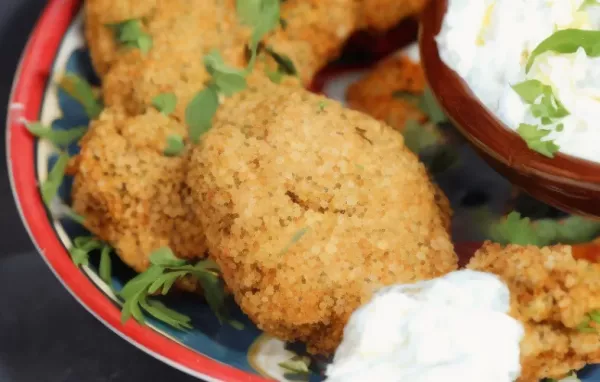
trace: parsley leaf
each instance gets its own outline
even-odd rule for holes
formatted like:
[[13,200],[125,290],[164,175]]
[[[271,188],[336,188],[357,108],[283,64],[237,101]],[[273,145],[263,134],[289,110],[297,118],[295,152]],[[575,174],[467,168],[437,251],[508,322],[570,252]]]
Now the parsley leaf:
[[292,60],[286,55],[278,53],[270,47],[266,47],[265,50],[275,61],[278,65],[277,71],[285,75],[296,76],[299,74]]
[[85,266],[89,265],[89,253],[94,250],[102,248],[105,246],[102,242],[98,240],[93,237],[82,236],[74,239],[73,244],[69,251],[73,261],[76,266]]
[[168,246],[155,250],[150,256],[151,266],[144,272],[139,274],[128,282],[121,291],[120,295],[125,301],[122,311],[122,322],[126,322],[131,316],[140,323],[145,323],[144,311],[157,319],[177,329],[182,330],[191,328],[191,319],[187,316],[176,312],[168,308],[161,303],[151,298],[150,294],[158,292],[163,295],[167,294],[176,281],[187,276],[191,276],[198,280],[202,288],[207,302],[220,321],[226,321],[239,328],[240,324],[229,319],[225,304],[225,293],[221,282],[216,272],[218,268],[214,262],[210,260],[201,261],[193,265],[186,265],[186,262],[176,257]]
[[167,137],[167,144],[164,150],[164,155],[169,156],[178,156],[184,151],[185,145],[182,136],[176,134],[172,134]]
[[123,46],[129,48],[138,48],[142,53],[147,54],[153,46],[152,37],[144,31],[140,20],[136,19],[130,19],[122,22],[106,25],[112,29],[115,35],[115,39]]
[[222,57],[218,51],[214,50],[212,52],[204,56],[204,63],[207,70],[212,77],[214,83],[220,92],[227,96],[230,96],[246,88],[247,85],[245,76],[247,74],[245,70],[239,69],[226,65]]
[[563,54],[574,53],[580,48],[583,48],[589,57],[596,57],[600,56],[600,31],[576,29],[563,29],[555,32],[543,41],[534,49],[529,58],[526,65],[526,72],[528,72],[533,64],[537,57],[547,52],[554,52]]
[[552,132],[552,131],[540,129],[538,126],[529,124],[521,123],[517,130],[519,134],[525,141],[530,149],[550,158],[553,158],[555,153],[559,151],[560,147],[553,142],[555,141],[542,140]]
[[62,77],[58,83],[59,87],[63,89],[66,93],[80,103],[83,107],[87,116],[91,119],[95,119],[99,116],[103,109],[103,106],[98,96],[97,97],[89,83],[79,76],[71,73],[67,73]]
[[72,143],[79,140],[87,132],[88,128],[85,126],[77,127],[66,130],[53,129],[38,122],[25,124],[30,133],[39,138],[48,140],[54,145],[62,148],[68,146]]
[[63,151],[54,165],[48,174],[46,181],[41,185],[40,189],[43,201],[47,206],[51,205],[53,200],[56,196],[59,188],[62,183],[68,163],[69,159],[69,155]]
[[112,249],[109,245],[105,245],[102,249],[101,254],[99,268],[99,275],[103,281],[105,281],[110,287],[112,284],[112,264],[110,254]]
[[169,115],[175,111],[177,103],[177,96],[173,93],[162,93],[153,98],[152,105],[160,112],[166,115]]
[[219,105],[219,101],[216,87],[211,84],[201,91],[191,100],[186,109],[186,122],[189,128],[189,135],[192,142],[197,143],[202,135],[210,129],[211,125],[212,119]]
[[513,212],[499,221],[489,222],[482,221],[483,224],[488,226],[487,231],[490,239],[503,245],[510,244],[544,246],[556,244],[573,244],[589,242],[600,234],[600,222],[575,216],[572,216],[562,220],[547,219],[543,219],[532,221],[528,218],[522,218],[520,213]]

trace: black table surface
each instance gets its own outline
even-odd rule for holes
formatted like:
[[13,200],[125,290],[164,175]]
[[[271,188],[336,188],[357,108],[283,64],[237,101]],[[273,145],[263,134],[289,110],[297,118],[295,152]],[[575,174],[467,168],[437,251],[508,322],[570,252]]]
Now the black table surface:
[[[14,204],[8,180],[6,166],[0,165],[0,238],[2,243],[0,257],[0,382],[39,382],[166,381],[189,382],[197,380],[154,359],[116,335],[85,310],[62,286],[36,252],[22,225]],[[21,52],[38,17],[46,4],[46,0],[0,0],[0,114],[3,120],[1,126],[5,126],[6,107],[14,74]],[[5,143],[0,144],[0,159],[5,160]]]

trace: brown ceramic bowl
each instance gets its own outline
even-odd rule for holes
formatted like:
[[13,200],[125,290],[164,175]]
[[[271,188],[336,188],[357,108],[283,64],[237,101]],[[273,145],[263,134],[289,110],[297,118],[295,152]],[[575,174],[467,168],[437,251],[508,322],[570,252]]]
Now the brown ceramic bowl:
[[560,154],[552,158],[545,157],[529,149],[524,141],[498,119],[479,101],[459,75],[445,65],[440,59],[435,38],[440,30],[447,7],[448,0],[431,0],[422,15],[419,36],[420,53],[429,86],[447,115],[453,123],[492,167],[516,185],[540,200],[568,212],[581,215],[600,217],[600,164]]

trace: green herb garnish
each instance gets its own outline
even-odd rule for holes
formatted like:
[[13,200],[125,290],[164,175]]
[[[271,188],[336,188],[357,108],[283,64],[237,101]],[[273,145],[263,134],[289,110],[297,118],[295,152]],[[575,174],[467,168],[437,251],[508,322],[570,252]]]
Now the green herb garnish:
[[523,139],[531,150],[535,151],[549,158],[553,158],[555,153],[559,151],[560,147],[553,142],[555,141],[542,140],[552,132],[550,131],[541,129],[537,126],[523,123],[518,126],[517,132]]
[[[551,122],[551,119],[562,118],[570,114],[569,113],[561,102],[557,98],[554,94],[551,86],[543,84],[543,83],[537,80],[528,80],[512,86],[513,90],[518,94],[525,103],[532,105],[531,110],[533,115],[538,118],[547,118],[547,122]],[[535,102],[539,99],[539,103]]]
[[153,43],[151,36],[143,30],[141,21],[137,19],[132,19],[117,23],[106,25],[111,28],[115,35],[115,39],[123,46],[127,48],[138,48],[142,53],[147,54],[152,47]]
[[246,88],[247,84],[245,78],[247,74],[245,70],[235,68],[226,64],[218,51],[214,50],[212,52],[204,56],[204,63],[206,68],[219,91],[226,96],[230,96]]
[[216,112],[219,105],[219,102],[217,90],[215,86],[211,84],[201,91],[191,100],[186,109],[186,123],[189,128],[189,134],[190,140],[194,143],[198,143],[200,137],[210,129],[213,117]]
[[164,150],[164,155],[169,156],[178,156],[184,151],[185,145],[182,136],[176,134],[172,134],[167,137],[167,144]]
[[139,274],[128,282],[123,288],[119,294],[125,301],[122,312],[122,323],[132,317],[142,325],[145,321],[144,312],[177,329],[182,330],[191,328],[191,317],[175,312],[150,296],[155,293],[167,294],[176,281],[188,276],[191,276],[198,280],[203,290],[207,302],[220,321],[230,322],[235,327],[239,327],[239,323],[229,320],[225,304],[225,293],[218,276],[218,266],[212,260],[204,260],[192,265],[186,264],[185,260],[178,259],[167,246],[154,251],[150,256],[150,267],[144,272]]
[[298,72],[292,60],[286,55],[279,53],[275,51],[270,47],[265,47],[265,51],[273,58],[278,65],[278,71],[285,75],[293,76],[297,76]]
[[108,285],[112,285],[112,265],[110,253],[111,253],[112,249],[109,245],[104,245],[102,249],[101,254],[99,268],[99,274],[102,280],[106,282]]
[[325,108],[327,104],[325,101],[320,101],[318,105],[319,109],[319,112],[324,112],[325,110]]
[[153,98],[152,105],[160,112],[167,116],[174,112],[176,108],[177,102],[177,96],[173,93],[162,93]]
[[405,144],[413,153],[418,154],[426,148],[440,144],[442,142],[443,138],[439,132],[433,128],[422,125],[414,120],[408,120],[404,128],[403,133]]
[[91,251],[103,248],[105,246],[102,242],[92,237],[85,236],[81,236],[74,239],[73,244],[69,251],[73,261],[76,266],[89,266],[89,254]]
[[543,219],[532,221],[528,218],[522,218],[520,213],[512,212],[507,217],[495,222],[488,222],[482,221],[483,224],[488,226],[488,234],[491,240],[504,245],[508,244],[529,245],[544,246],[556,244],[574,244],[588,242],[596,237],[600,232],[600,222],[575,216],[572,216],[562,220],[547,219]]
[[25,124],[30,133],[39,138],[48,140],[54,145],[61,148],[69,146],[72,143],[79,140],[86,132],[89,129],[85,126],[72,128],[67,130],[63,130],[53,129],[38,122]]
[[600,4],[598,1],[599,0],[585,0],[582,4],[578,9],[578,11],[582,11],[592,6],[599,6]]
[[68,94],[82,105],[87,116],[91,119],[95,119],[99,116],[103,109],[103,106],[99,98],[97,97],[89,83],[76,74],[66,73],[58,83],[59,87],[63,89]]
[[546,52],[554,52],[564,54],[575,53],[579,48],[583,48],[589,57],[596,57],[600,56],[600,31],[575,29],[565,29],[557,31],[540,43],[530,55],[526,65],[526,72],[528,72],[533,64],[536,58]]
[[302,239],[303,236],[307,233],[309,229],[305,227],[296,232],[288,243],[280,252],[279,254],[282,255],[286,253],[292,246]]
[[43,201],[49,207],[56,196],[59,188],[64,178],[69,159],[69,154],[62,152],[54,165],[48,174],[46,181],[41,185],[40,189]]

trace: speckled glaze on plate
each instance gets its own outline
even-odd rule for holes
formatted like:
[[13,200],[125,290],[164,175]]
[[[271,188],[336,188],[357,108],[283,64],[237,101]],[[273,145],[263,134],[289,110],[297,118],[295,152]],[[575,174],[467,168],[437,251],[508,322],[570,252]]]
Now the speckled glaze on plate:
[[[262,334],[238,309],[235,317],[246,325],[240,332],[228,326],[221,326],[206,305],[195,296],[170,296],[166,299],[169,306],[192,317],[194,329],[186,332],[177,331],[150,318],[147,325],[142,326],[132,320],[123,325],[120,321],[120,302],[110,288],[97,276],[97,257],[93,255],[90,267],[76,268],[67,251],[72,238],[85,233],[82,228],[66,220],[56,220],[49,216],[39,195],[38,184],[45,179],[56,155],[51,146],[32,137],[23,126],[24,122],[39,120],[60,130],[87,124],[88,120],[80,106],[56,87],[55,79],[67,71],[76,73],[92,82],[97,81],[90,64],[83,37],[80,0],[52,0],[36,26],[25,51],[16,77],[9,107],[7,134],[8,165],[15,198],[25,226],[43,258],[68,291],[92,314],[118,335],[158,359],[182,371],[207,381],[247,381],[288,380],[277,363],[303,351],[300,344],[287,344]],[[482,162],[459,137],[455,136],[456,145],[461,154],[461,165],[437,176],[436,180],[446,192],[455,210],[453,233],[455,241],[461,243],[476,243],[482,239],[481,233],[472,230],[472,195],[485,196],[477,199],[499,213],[504,211],[511,196],[512,187]],[[364,72],[365,65],[344,61],[324,71],[315,81],[315,89],[337,99],[343,100],[346,87]],[[409,29],[392,32],[393,42],[365,43],[365,35],[354,39],[360,44],[348,51],[365,53],[364,45],[375,46],[375,57],[401,46],[415,36],[414,24]],[[134,274],[114,256],[112,288],[118,291]],[[311,382],[321,381],[326,359],[314,359],[312,374],[305,379]],[[60,190],[60,196],[68,202],[71,183],[67,177]],[[456,247],[467,256],[477,248],[477,244],[460,244]],[[593,378],[592,373],[586,381],[600,380],[600,371]],[[69,151],[74,154],[78,149],[72,146]]]

